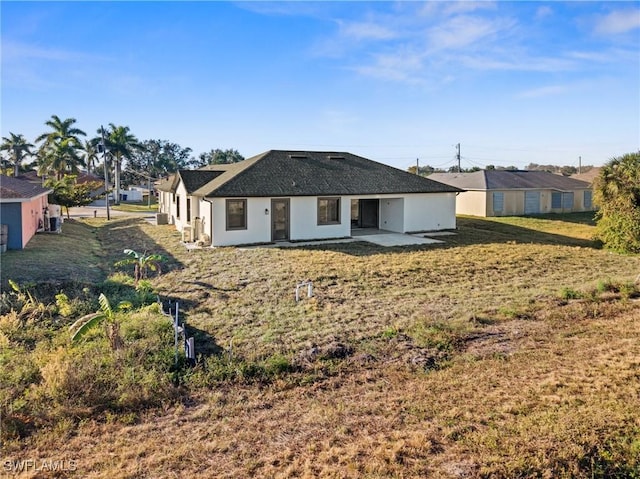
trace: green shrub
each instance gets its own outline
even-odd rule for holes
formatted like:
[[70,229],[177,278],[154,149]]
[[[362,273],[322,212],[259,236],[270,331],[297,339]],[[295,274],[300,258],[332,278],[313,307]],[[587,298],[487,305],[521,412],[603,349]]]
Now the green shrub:
[[[118,314],[123,338],[122,347],[116,351],[112,349],[104,328],[92,328],[81,342],[70,344],[67,328],[44,327],[42,323],[25,323],[15,311],[0,318],[0,429],[6,438],[23,436],[42,426],[60,427],[67,430],[69,420],[74,423],[85,418],[114,414],[135,418],[143,409],[174,401],[180,392],[172,384],[171,371],[174,363],[173,332],[171,323],[161,314],[158,305],[154,304],[140,310]],[[59,306],[66,306],[66,297],[59,296]],[[24,338],[39,337],[34,345]]]
[[186,373],[185,378],[186,383],[194,387],[210,387],[221,383],[232,382],[239,382],[248,384],[255,383],[268,383],[288,373],[295,372],[295,368],[288,357],[277,354],[261,360],[253,361],[235,357],[231,358],[225,355],[212,355],[201,360],[196,367]]
[[559,293],[561,299],[566,300],[579,299],[583,297],[583,294],[576,290],[572,288],[568,287],[563,287],[560,292],[560,295]]
[[640,150],[611,160],[604,165],[594,183],[594,202],[599,208],[596,214],[597,226],[597,239],[603,242],[607,248],[622,253],[640,253]]

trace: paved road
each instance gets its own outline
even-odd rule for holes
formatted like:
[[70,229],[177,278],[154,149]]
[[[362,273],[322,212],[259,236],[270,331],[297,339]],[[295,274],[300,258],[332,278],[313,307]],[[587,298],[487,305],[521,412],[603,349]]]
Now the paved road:
[[[107,218],[106,206],[85,206],[83,207],[73,207],[69,209],[69,215],[71,218],[94,217],[98,217]],[[155,221],[155,211],[143,212],[131,212],[121,211],[110,208],[110,217],[134,217],[153,218]],[[62,213],[66,218],[66,210]]]

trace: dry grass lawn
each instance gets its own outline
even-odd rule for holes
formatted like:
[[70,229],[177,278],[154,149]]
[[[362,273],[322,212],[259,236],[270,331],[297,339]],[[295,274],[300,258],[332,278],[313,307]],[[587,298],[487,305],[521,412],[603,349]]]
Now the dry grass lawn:
[[[297,249],[227,248],[186,251],[170,226],[152,226],[142,220],[89,221],[81,225],[96,238],[105,265],[120,258],[125,247],[167,255],[167,272],[153,281],[162,295],[178,299],[189,327],[197,334],[199,351],[257,362],[284,357],[295,369],[270,381],[222,381],[208,388],[193,387],[182,402],[146,412],[132,424],[117,418],[103,418],[39,433],[4,449],[5,459],[64,459],[77,461],[77,469],[54,477],[125,478],[220,477],[461,478],[498,477],[640,477],[640,300],[609,289],[611,283],[631,284],[640,272],[640,257],[615,255],[596,248],[590,239],[592,225],[549,219],[484,220],[460,217],[459,230],[442,245],[387,249],[359,243]],[[315,297],[295,303],[294,286],[305,279],[313,280]],[[193,376],[207,374],[205,360]],[[23,477],[51,477],[31,470]],[[570,299],[568,292],[581,292],[581,299]],[[19,270],[10,271],[20,281]]]

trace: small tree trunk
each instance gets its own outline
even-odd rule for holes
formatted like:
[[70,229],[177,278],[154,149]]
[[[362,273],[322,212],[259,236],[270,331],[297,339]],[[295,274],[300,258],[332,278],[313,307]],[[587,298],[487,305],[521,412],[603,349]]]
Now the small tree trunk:
[[119,322],[114,322],[112,323],[108,323],[107,328],[107,333],[112,350],[116,351],[123,347],[124,343],[119,333],[120,327]]

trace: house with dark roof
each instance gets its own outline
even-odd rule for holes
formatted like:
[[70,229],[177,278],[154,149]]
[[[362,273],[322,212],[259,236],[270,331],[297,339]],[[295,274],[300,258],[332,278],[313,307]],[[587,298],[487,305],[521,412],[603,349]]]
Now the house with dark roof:
[[461,189],[422,177],[346,152],[293,151],[271,150],[235,164],[213,165],[197,170],[182,170],[158,184],[160,212],[168,215],[169,222],[182,232],[185,241],[201,240],[214,246],[220,246],[351,237],[352,228],[373,228],[402,233],[451,229],[456,227],[455,210],[456,196]]
[[6,225],[8,234],[6,245],[7,249],[23,249],[38,230],[45,228],[46,214],[46,210],[48,206],[48,200],[47,196],[52,190],[24,179],[0,175],[0,224]]
[[592,189],[589,183],[561,175],[539,171],[482,170],[469,173],[433,173],[429,178],[465,190],[458,197],[456,204],[456,213],[461,214],[488,217],[495,216],[510,216],[589,211],[593,211]]

